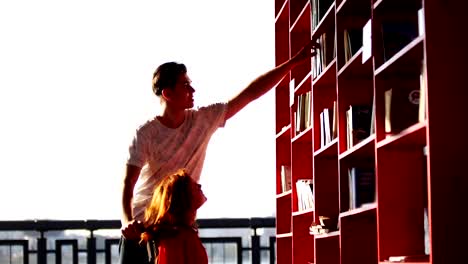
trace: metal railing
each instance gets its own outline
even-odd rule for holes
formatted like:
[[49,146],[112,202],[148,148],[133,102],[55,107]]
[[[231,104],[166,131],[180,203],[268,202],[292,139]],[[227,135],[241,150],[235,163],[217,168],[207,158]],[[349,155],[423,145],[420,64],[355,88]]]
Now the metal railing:
[[[118,262],[118,247],[120,239],[120,232],[121,224],[119,220],[64,220],[60,221],[54,220],[27,220],[23,221],[0,221],[0,264],[20,263],[27,264],[31,263],[44,264],[54,263],[58,264],[65,263],[109,264]],[[211,263],[242,263],[250,262],[254,264],[265,263],[275,263],[275,218],[233,218],[201,219],[197,220],[201,239],[206,248]],[[74,231],[81,231],[82,235],[70,234]],[[98,234],[101,231],[111,231],[106,235]]]

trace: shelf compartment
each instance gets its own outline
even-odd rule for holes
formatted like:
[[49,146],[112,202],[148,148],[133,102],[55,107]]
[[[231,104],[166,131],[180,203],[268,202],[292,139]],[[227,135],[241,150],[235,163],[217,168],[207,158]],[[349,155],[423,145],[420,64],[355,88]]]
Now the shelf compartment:
[[[364,26],[371,17],[371,8],[370,1],[364,0],[343,0],[338,6],[336,12],[336,33],[338,65],[338,69],[340,69],[346,64],[345,47],[345,37],[344,35],[345,31],[351,32],[352,48],[351,53],[357,53],[360,47],[356,44],[362,45],[362,30]],[[357,41],[353,41],[354,39],[353,35]],[[355,34],[359,33],[359,35]]]
[[308,8],[309,12],[309,18],[310,16],[310,5],[308,0],[292,0],[294,1],[289,0],[289,11],[291,19],[290,18],[291,24],[296,24],[299,19],[306,14],[305,9]]
[[292,142],[291,160],[292,178],[291,184],[293,192],[292,193],[292,211],[298,211],[298,202],[296,184],[297,180],[302,179],[313,179],[313,175],[312,171],[313,167],[312,148],[312,141],[311,139],[312,135],[311,129],[301,136],[296,138],[296,140]]
[[[358,111],[363,111],[367,108],[370,114],[372,114],[374,89],[374,81],[371,73],[365,78],[344,78],[342,74],[338,78],[337,92],[338,114],[338,123],[339,153],[348,152],[348,122],[347,113],[351,106],[354,108],[358,108]],[[368,126],[364,125],[364,121],[360,121],[353,123],[357,126],[352,129],[366,130],[366,135],[371,135],[371,124],[372,120],[371,116],[368,116]],[[358,143],[353,142],[352,150]],[[356,117],[352,119],[358,118]]]
[[353,264],[358,263],[373,264],[377,263],[377,233],[376,210],[374,209],[360,212],[362,213],[340,217],[340,233],[341,255],[341,264]]
[[[307,44],[311,41],[311,28],[310,9],[310,5],[306,4],[301,14],[295,22],[290,30],[289,36],[290,44],[290,56],[294,56],[298,52]],[[305,63],[300,67],[296,67],[291,70],[291,78],[297,81],[303,80],[307,74],[311,72],[311,63]],[[299,1],[291,1],[290,4],[296,3]],[[307,60],[311,61],[311,58],[307,59]],[[293,15],[290,16],[293,18]]]
[[340,264],[340,240],[339,231],[335,231],[327,234],[317,235],[315,237],[315,264]]
[[279,234],[292,232],[291,225],[291,211],[292,213],[291,206],[291,191],[288,191],[279,196],[276,200],[276,211],[277,209],[276,221],[277,233]]
[[[314,254],[313,250],[315,246],[314,240],[313,236],[310,236],[307,231],[306,233],[296,233],[298,234],[293,233],[292,244],[293,258],[292,262],[284,262],[287,263],[313,263],[314,261]],[[308,249],[310,250],[305,250]]]
[[292,217],[293,224],[292,222],[293,231],[292,229],[293,237],[293,263],[307,263],[307,261],[313,261],[313,254],[308,253],[311,252],[303,249],[306,248],[314,248],[314,238],[308,235],[309,228],[314,218],[314,210],[304,210],[306,211],[293,212]]
[[375,202],[377,181],[375,159],[375,154],[371,156],[363,156],[339,160],[339,206],[340,216],[346,217],[347,216],[358,215],[366,212],[370,210],[375,210],[376,206]]
[[292,263],[292,233],[285,233],[283,234],[278,234],[276,237],[276,249],[277,247],[276,253],[277,263]]
[[[328,9],[324,16],[321,20],[313,30],[312,37],[312,39],[315,39],[320,35],[325,32],[330,28],[334,31],[335,23],[335,3],[332,3],[330,7]],[[321,0],[316,0],[319,1]]]
[[291,126],[291,121],[290,117],[291,115],[290,106],[289,75],[286,75],[281,81],[275,88],[275,101],[276,133],[280,133],[284,127]]
[[382,77],[413,74],[417,73],[419,75],[423,59],[423,50],[424,36],[419,36],[412,41],[383,64],[375,70],[375,76]]
[[[321,113],[326,109],[328,109],[328,115],[330,120],[326,120],[330,126],[330,139],[333,140],[337,135],[337,131],[335,131],[335,135],[333,135],[334,119],[334,115],[337,111],[337,97],[336,82],[334,78],[333,80],[327,84],[324,82],[320,82],[313,86],[312,92],[313,94],[313,101],[312,105],[313,109],[313,119],[314,133],[313,137],[314,143],[314,151],[318,151],[322,146],[321,138],[324,137],[322,129],[323,125],[321,123]],[[336,125],[335,128],[336,130],[338,126],[337,120],[335,120]],[[325,74],[328,72],[332,72],[332,70],[328,70]],[[322,75],[323,78],[326,75]]]
[[424,155],[423,146],[418,147],[406,148],[391,148],[383,147],[377,149],[377,187],[378,216],[380,261],[385,261],[391,256],[420,255],[424,254],[427,246],[429,245],[425,245],[425,231],[428,227],[427,224],[425,229],[425,209],[428,205],[427,157]]
[[315,214],[315,222],[320,223],[320,216],[323,216],[338,219],[339,213],[339,186],[338,163],[337,155],[335,153],[335,156],[330,158],[323,157],[314,159],[314,192]]
[[275,61],[276,65],[280,65],[286,61],[290,58],[290,52],[289,19],[289,11],[286,4],[285,10],[279,14],[276,20],[275,25]]
[[292,216],[293,226],[293,231],[292,229],[293,236],[302,236],[309,233],[309,228],[314,219],[314,211],[312,210],[303,210],[305,211],[293,212]]

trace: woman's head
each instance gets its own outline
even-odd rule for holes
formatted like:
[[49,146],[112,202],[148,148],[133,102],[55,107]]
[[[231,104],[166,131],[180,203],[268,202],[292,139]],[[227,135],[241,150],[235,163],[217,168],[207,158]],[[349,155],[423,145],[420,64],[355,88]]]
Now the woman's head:
[[164,178],[156,188],[153,194],[152,200],[145,213],[145,221],[146,225],[153,225],[162,224],[177,225],[192,224],[195,219],[197,209],[202,206],[206,199],[201,189],[201,186],[192,179],[185,170],[180,170]]

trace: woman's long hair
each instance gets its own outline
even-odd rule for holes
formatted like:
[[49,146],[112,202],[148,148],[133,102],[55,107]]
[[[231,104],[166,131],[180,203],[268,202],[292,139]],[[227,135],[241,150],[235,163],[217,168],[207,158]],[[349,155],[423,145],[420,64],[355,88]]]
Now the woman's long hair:
[[166,177],[158,184],[155,190],[150,205],[146,208],[144,221],[145,227],[170,226],[182,226],[191,225],[190,213],[193,211],[192,207],[190,184],[192,180],[185,170],[183,169],[177,171],[177,172]]

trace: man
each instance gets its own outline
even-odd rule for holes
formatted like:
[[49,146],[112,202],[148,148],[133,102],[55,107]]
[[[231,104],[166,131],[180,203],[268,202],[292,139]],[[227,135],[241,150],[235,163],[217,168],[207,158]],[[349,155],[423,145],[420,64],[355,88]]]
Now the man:
[[[121,242],[121,263],[136,263],[131,261],[137,259],[138,251],[138,245],[131,245],[138,240],[145,209],[149,202],[154,189],[161,179],[179,169],[184,168],[196,182],[200,177],[209,140],[217,128],[224,126],[225,122],[248,104],[263,95],[273,87],[293,68],[306,61],[315,54],[316,43],[310,42],[289,60],[256,78],[244,89],[226,103],[218,103],[196,109],[192,109],[194,105],[193,95],[195,91],[192,86],[185,65],[174,62],[164,63],[157,68],[153,75],[153,91],[160,99],[162,113],[139,127],[129,149],[130,154],[127,163],[123,185],[122,198],[123,217],[122,224],[125,235]],[[128,258],[131,262],[125,262]]]

